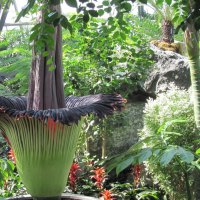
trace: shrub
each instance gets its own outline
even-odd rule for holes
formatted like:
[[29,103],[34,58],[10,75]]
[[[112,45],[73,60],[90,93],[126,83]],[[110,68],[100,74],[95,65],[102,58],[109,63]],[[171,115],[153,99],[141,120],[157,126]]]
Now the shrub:
[[[195,148],[195,141],[197,138],[197,131],[195,125],[192,100],[191,102],[190,97],[190,92],[176,88],[177,87],[172,86],[170,90],[164,93],[159,94],[155,100],[149,99],[145,107],[144,126],[141,135],[141,140],[150,137],[160,134],[161,137],[155,137],[154,143],[166,144],[166,146],[178,146],[194,152]],[[186,179],[184,171],[181,166],[185,169],[189,171],[189,166],[185,163],[178,161],[178,163],[175,157],[169,164],[165,166],[161,165],[161,160],[156,159],[156,156],[149,159],[146,163],[147,171],[151,174],[154,183],[158,183],[160,187],[169,193],[171,199],[186,199],[186,188],[185,183]],[[166,133],[164,130],[161,135],[158,131],[163,125],[177,120],[181,120],[183,123],[171,123],[171,124]],[[191,185],[193,181],[193,177],[191,176],[191,172],[187,172],[189,177],[189,181]],[[148,145],[151,147],[151,144]]]

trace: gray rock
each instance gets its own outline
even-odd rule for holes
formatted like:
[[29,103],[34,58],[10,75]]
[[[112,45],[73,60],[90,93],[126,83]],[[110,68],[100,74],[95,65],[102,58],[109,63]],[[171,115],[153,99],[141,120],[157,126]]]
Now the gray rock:
[[167,90],[170,83],[173,83],[180,88],[184,89],[188,89],[189,88],[191,84],[190,77],[189,64],[187,58],[181,55],[174,52],[168,51],[163,51],[153,45],[151,45],[151,47],[155,54],[154,57],[155,64],[153,68],[144,84],[144,90],[148,93],[155,95],[160,92],[163,91]]

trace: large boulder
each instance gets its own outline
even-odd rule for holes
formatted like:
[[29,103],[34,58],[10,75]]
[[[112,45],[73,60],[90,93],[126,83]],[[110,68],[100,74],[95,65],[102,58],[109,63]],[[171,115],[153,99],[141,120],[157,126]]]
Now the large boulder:
[[165,51],[161,50],[155,46],[151,45],[152,50],[154,51],[154,55],[153,58],[155,62],[154,66],[144,84],[144,90],[148,93],[156,96],[156,94],[161,92],[167,90],[169,86],[172,82],[177,86],[180,88],[187,89],[190,87],[191,83],[190,79],[189,64],[187,58],[181,55],[171,51]]

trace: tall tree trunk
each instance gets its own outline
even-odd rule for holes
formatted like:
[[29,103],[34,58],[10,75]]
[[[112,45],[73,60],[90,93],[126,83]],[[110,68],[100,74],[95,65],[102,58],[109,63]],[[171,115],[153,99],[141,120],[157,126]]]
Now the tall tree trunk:
[[0,21],[0,35],[2,31],[6,20],[6,18],[8,14],[9,10],[12,0],[7,0],[7,1],[3,10]]
[[[28,101],[27,108],[37,110],[52,109],[61,108],[65,107],[64,92],[63,82],[62,55],[62,30],[60,25],[55,28],[54,40],[55,44],[54,49],[50,54],[53,58],[55,70],[51,71],[49,70],[49,66],[47,63],[48,57],[44,57],[36,54],[36,51],[33,47],[33,55],[31,71],[30,83],[29,88]],[[52,11],[56,9],[60,14],[61,12],[60,5],[52,7]]]
[[174,41],[174,27],[172,21],[164,19],[163,18],[162,27],[162,41],[169,43],[173,43]]

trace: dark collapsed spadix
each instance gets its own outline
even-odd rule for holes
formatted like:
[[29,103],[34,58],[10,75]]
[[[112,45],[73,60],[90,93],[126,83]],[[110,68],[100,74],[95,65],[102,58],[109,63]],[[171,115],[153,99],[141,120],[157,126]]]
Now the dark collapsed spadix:
[[25,117],[29,117],[39,119],[45,121],[49,118],[52,118],[54,121],[69,125],[75,123],[76,123],[80,120],[82,116],[87,116],[85,115],[93,114],[103,119],[107,115],[112,114],[114,110],[121,110],[125,101],[120,95],[114,94],[107,95],[101,94],[96,95],[91,95],[80,97],[70,96],[65,98],[66,106],[65,108],[56,109],[40,110],[26,110],[26,106],[27,102],[25,97],[14,97],[8,98],[4,97],[0,97],[0,112],[6,113],[11,117],[18,118]]

